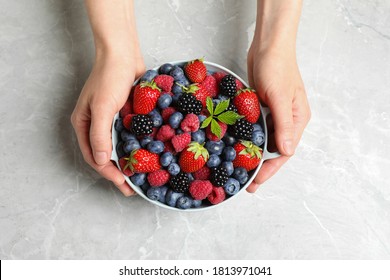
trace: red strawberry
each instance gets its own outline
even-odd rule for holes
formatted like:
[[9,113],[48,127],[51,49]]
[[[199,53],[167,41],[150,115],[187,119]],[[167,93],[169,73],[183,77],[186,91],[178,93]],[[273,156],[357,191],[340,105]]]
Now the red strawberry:
[[196,200],[201,200],[206,199],[213,189],[213,186],[210,181],[207,181],[195,180],[190,183],[189,191],[192,197]]
[[206,148],[203,147],[203,144],[200,144],[196,142],[191,142],[186,149],[183,150],[180,155],[179,162],[182,171],[187,173],[191,173],[196,171],[202,168],[206,163],[209,157],[209,154]]
[[207,198],[210,202],[210,203],[215,205],[216,204],[220,203],[225,200],[226,195],[223,187],[217,187],[213,186],[212,192],[209,194]]
[[158,87],[164,92],[170,92],[174,82],[174,78],[172,76],[168,75],[166,75],[162,74],[155,77],[154,80]]
[[126,115],[123,119],[123,124],[126,129],[129,130],[131,129],[131,122],[134,115],[135,117],[135,114],[130,114]]
[[168,183],[170,176],[170,174],[165,170],[158,170],[148,174],[147,179],[151,187],[158,187]]
[[133,174],[135,173],[131,171],[128,165],[127,166],[128,161],[126,157],[123,157],[119,159],[119,164],[124,175],[129,176],[135,175]]
[[161,167],[158,154],[152,153],[147,150],[143,149],[138,149],[133,151],[132,151],[130,155],[126,160],[128,161],[124,169],[128,168],[127,167],[131,170],[136,173],[148,173],[156,171],[160,169],[161,169]]
[[252,89],[248,88],[238,92],[236,96],[233,101],[235,106],[236,106],[238,113],[239,114],[244,116],[248,122],[252,123],[256,123],[259,118],[260,114],[260,106],[258,98],[256,92]]
[[203,61],[202,57],[201,59],[196,59],[187,63],[184,68],[184,71],[189,80],[194,83],[198,83],[202,82],[205,78],[207,74],[207,70],[206,67],[203,62]]
[[213,141],[217,141],[221,140],[224,136],[226,132],[228,127],[227,124],[224,123],[220,121],[217,121],[217,122],[221,128],[221,133],[220,137],[211,132],[211,126],[208,126],[206,129],[206,136],[209,140]]
[[175,152],[180,152],[186,148],[187,146],[191,141],[191,137],[190,133],[182,133],[184,134],[176,135],[171,139],[171,142],[175,150]]
[[193,173],[193,177],[197,180],[208,180],[210,176],[211,171],[209,167],[205,165],[197,171]]
[[262,149],[257,146],[250,141],[246,141],[242,140],[236,144],[235,143],[234,148],[236,152],[236,157],[233,161],[233,164],[234,168],[238,167],[242,167],[246,169],[248,171],[255,169],[259,164],[261,159],[262,159]]
[[219,85],[223,77],[227,75],[226,73],[222,72],[216,72],[212,75],[216,80],[217,84]]
[[146,114],[150,113],[153,109],[155,109],[157,101],[161,94],[160,89],[159,89],[154,81],[149,82],[145,81],[136,86],[134,92],[133,109],[135,114]]
[[127,100],[123,106],[120,111],[120,116],[123,118],[127,115],[132,113],[132,106],[130,100]]
[[200,84],[192,84],[188,86],[190,87],[183,87],[185,93],[189,93],[194,94],[197,100],[201,101],[203,107],[206,107],[206,101],[207,97],[211,97],[211,94],[207,91],[205,87]]
[[216,97],[218,93],[218,85],[215,78],[211,75],[208,75],[201,84],[209,93],[212,98]]

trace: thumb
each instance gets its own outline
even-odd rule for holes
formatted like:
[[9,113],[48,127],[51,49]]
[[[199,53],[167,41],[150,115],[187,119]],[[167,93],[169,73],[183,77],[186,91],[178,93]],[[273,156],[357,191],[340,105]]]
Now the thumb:
[[110,156],[112,151],[111,134],[111,127],[114,114],[98,106],[98,108],[91,108],[91,117],[90,140],[91,146],[94,159],[97,165],[104,165],[110,160]]
[[271,99],[269,100],[268,105],[270,108],[274,125],[275,133],[275,139],[277,147],[280,153],[285,156],[291,156],[295,153],[294,134],[294,128],[292,108],[292,100],[284,96],[276,95]]

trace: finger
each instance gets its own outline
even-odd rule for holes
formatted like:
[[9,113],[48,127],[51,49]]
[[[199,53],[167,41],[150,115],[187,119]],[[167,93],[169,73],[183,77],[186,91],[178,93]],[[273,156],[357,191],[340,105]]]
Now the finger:
[[[90,135],[89,137],[91,145],[93,157],[96,164],[101,165],[105,165],[109,160],[112,149],[111,138],[111,130],[112,120],[115,114],[108,111],[100,105],[95,105],[95,107],[91,113],[91,120]],[[103,106],[107,106],[107,104],[103,104]]]
[[89,141],[89,134],[90,122],[86,116],[85,118],[75,111],[72,115],[71,121],[74,128],[79,145],[82,154],[84,159],[87,163],[93,167],[94,163],[91,147]]
[[273,176],[290,157],[282,156],[281,157],[273,159],[268,160],[264,162],[258,173],[253,181],[247,189],[248,192],[255,192],[261,184],[262,184],[267,180]]
[[116,185],[116,186],[123,194],[123,195],[127,197],[132,196],[136,194],[134,190],[127,184],[127,182],[122,183],[124,184]]
[[292,100],[281,95],[276,95],[268,100],[268,105],[270,108],[274,124],[275,132],[275,138],[277,147],[280,153],[285,156],[291,156],[295,153],[294,132],[293,114],[292,105]]

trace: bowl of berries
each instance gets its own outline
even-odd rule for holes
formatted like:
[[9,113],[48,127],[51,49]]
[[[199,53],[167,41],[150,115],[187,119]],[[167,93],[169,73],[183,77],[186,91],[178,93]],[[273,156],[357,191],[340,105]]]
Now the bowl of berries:
[[281,156],[278,152],[271,153],[267,150],[268,136],[266,121],[269,109],[261,105],[255,92],[246,82],[233,72],[220,65],[198,59],[191,61],[179,61],[167,63],[149,70],[135,82],[124,106],[115,116],[113,121],[112,138],[113,150],[111,158],[122,172],[129,185],[142,197],[152,203],[165,208],[182,211],[194,211],[210,209],[229,201],[249,186],[265,160]]

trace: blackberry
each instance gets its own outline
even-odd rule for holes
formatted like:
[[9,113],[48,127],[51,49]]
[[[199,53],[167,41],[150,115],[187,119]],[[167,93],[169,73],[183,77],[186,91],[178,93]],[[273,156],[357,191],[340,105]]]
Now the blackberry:
[[236,121],[236,122],[231,128],[233,134],[237,139],[246,140],[251,140],[252,135],[253,131],[253,125],[246,120],[244,119],[240,119]]
[[153,132],[153,123],[151,117],[147,115],[136,115],[132,118],[131,125],[131,131],[138,136],[150,134]]
[[234,97],[237,91],[236,85],[236,81],[234,77],[232,75],[228,74],[229,75],[224,76],[221,80],[219,87],[221,94],[227,96],[231,98]]
[[180,172],[178,175],[171,177],[170,182],[171,189],[175,192],[182,193],[186,193],[189,188],[189,178],[187,174],[183,172]]
[[187,114],[193,113],[197,115],[199,115],[202,109],[202,105],[201,101],[197,100],[195,96],[192,94],[182,94],[178,100],[178,102],[177,104],[179,109],[182,113]]
[[229,105],[227,109],[227,111],[232,111],[237,113],[238,112],[237,108],[233,103],[229,103]]
[[211,169],[210,178],[210,182],[215,186],[224,186],[228,180],[228,174],[226,168],[222,167],[216,167]]

